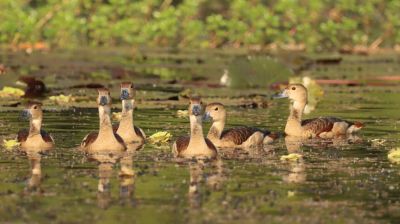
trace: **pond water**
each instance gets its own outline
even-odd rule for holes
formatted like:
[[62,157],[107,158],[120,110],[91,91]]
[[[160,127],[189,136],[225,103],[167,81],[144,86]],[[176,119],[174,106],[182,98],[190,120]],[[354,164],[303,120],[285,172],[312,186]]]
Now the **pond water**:
[[[230,154],[223,153],[220,160],[210,163],[177,163],[172,156],[170,145],[158,146],[147,144],[132,157],[126,156],[120,161],[133,162],[134,176],[119,175],[124,164],[106,155],[98,159],[89,158],[77,149],[85,134],[98,128],[98,114],[95,108],[73,107],[58,107],[45,105],[44,129],[54,136],[56,143],[55,149],[42,155],[0,148],[0,222],[43,223],[111,223],[122,222],[145,223],[353,223],[400,223],[400,165],[389,163],[387,156],[389,150],[400,146],[400,91],[398,86],[376,87],[324,87],[324,97],[313,112],[305,117],[334,116],[363,122],[366,126],[356,137],[334,141],[316,142],[295,142],[282,138],[260,150]],[[219,89],[210,89],[203,85],[193,87],[203,96],[206,103],[218,101],[222,95],[237,99],[257,93],[268,99],[267,108],[243,108],[228,100],[228,126],[250,125],[268,129],[275,132],[283,132],[288,113],[288,100],[268,100],[273,91],[262,89],[241,90]],[[169,92],[139,91],[138,97],[154,99],[151,107],[146,100],[140,101],[134,116],[136,125],[140,127],[149,135],[159,131],[168,131],[175,137],[186,134],[189,129],[188,119],[177,117],[176,109],[186,109],[187,101],[167,102],[160,100],[175,94]],[[13,138],[19,129],[26,128],[29,123],[18,118],[23,106],[16,107],[3,107],[0,111],[0,135],[5,139]],[[296,162],[280,161],[281,156],[294,152],[301,154],[303,158]],[[79,91],[71,88],[67,93],[90,94],[94,101],[95,91]],[[113,85],[113,96],[118,90],[118,84]],[[204,129],[208,130],[210,124],[205,122]],[[61,83],[75,82],[62,79]]]
[[[67,223],[90,222],[108,223],[126,221],[141,223],[192,223],[212,222],[247,223],[268,222],[291,223],[353,223],[400,222],[400,166],[391,164],[387,159],[387,150],[400,145],[400,117],[398,112],[400,91],[392,88],[342,87],[325,88],[325,97],[310,116],[331,115],[364,122],[366,126],[356,140],[338,142],[307,144],[287,147],[283,138],[260,152],[222,157],[218,164],[203,165],[199,164],[177,164],[172,159],[170,147],[156,147],[148,144],[133,157],[135,177],[118,177],[120,165],[99,168],[98,163],[88,159],[76,149],[85,134],[97,128],[97,109],[81,109],[45,112],[44,127],[52,133],[57,143],[56,149],[42,156],[41,161],[39,155],[27,155],[13,151],[2,150],[0,157],[0,222],[46,222]],[[248,109],[229,107],[228,124],[232,126],[239,125],[254,125],[276,131],[283,131],[289,103],[285,100],[274,101],[267,109]],[[140,109],[135,113],[135,123],[149,134],[166,129],[175,136],[184,135],[188,130],[188,119],[178,118],[175,110],[151,109]],[[1,112],[1,135],[9,135],[26,126],[26,121],[19,121],[19,109]],[[298,151],[304,158],[296,163],[281,162],[279,157],[288,153]],[[41,178],[31,174],[31,164],[41,163]],[[110,181],[109,192],[98,192],[98,184],[104,181]],[[373,139],[386,140],[382,145],[373,143]]]

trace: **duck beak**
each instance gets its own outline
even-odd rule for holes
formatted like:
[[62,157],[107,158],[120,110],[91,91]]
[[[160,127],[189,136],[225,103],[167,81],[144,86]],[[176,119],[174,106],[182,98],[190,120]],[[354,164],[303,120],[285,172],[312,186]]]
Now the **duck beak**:
[[120,96],[121,100],[127,100],[129,98],[129,94],[128,90],[123,89],[122,91],[121,89],[121,95]]
[[101,96],[100,99],[99,104],[102,106],[104,106],[108,104],[108,100],[106,96]]
[[24,109],[21,114],[21,119],[25,120],[29,120],[32,116],[32,115],[28,109]]
[[287,90],[283,90],[282,92],[273,96],[274,99],[288,98]]
[[204,122],[205,121],[207,121],[211,120],[210,112],[206,112],[203,117]]
[[192,106],[192,114],[196,116],[202,115],[201,114],[201,106],[199,105],[196,105]]

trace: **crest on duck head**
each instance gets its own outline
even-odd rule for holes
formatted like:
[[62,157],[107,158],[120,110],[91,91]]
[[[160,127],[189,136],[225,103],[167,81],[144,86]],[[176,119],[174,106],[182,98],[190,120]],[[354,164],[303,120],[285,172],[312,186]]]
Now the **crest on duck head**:
[[190,99],[190,103],[193,104],[201,104],[202,103],[201,98],[200,96],[191,96]]
[[123,88],[132,88],[133,90],[134,86],[132,82],[122,82],[120,87]]
[[100,96],[101,95],[109,95],[110,93],[109,89],[104,87],[102,88],[98,88],[97,90]]

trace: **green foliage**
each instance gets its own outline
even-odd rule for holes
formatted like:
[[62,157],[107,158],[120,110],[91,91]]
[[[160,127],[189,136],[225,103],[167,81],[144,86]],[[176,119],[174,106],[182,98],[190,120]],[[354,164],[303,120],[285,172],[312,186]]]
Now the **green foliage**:
[[209,48],[224,47],[263,47],[273,43],[279,46],[290,44],[303,44],[309,50],[322,50],[337,49],[344,45],[369,45],[379,38],[383,40],[382,46],[391,47],[400,43],[400,2],[395,0],[386,1],[380,0],[308,0],[304,1],[294,0],[279,0],[275,1],[255,0],[251,1],[245,0],[138,0],[134,1],[122,0],[36,0],[32,1],[18,0],[1,0],[0,5],[2,12],[0,16],[0,43],[8,44],[13,43],[45,41],[55,46],[63,47],[84,45],[99,46],[136,45],[170,47]]

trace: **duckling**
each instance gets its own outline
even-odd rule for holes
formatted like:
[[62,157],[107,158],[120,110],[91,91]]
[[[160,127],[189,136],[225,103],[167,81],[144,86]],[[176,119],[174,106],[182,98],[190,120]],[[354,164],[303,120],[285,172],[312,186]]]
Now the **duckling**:
[[54,141],[51,135],[50,135],[45,131],[41,128],[42,124],[43,114],[42,108],[42,104],[38,102],[31,102],[27,104],[27,105],[22,114],[22,116],[30,120],[30,130],[25,129],[18,132],[17,141],[20,142],[22,150],[46,150],[54,148]]
[[122,117],[120,122],[118,126],[114,127],[114,129],[118,135],[122,137],[122,138],[126,144],[135,143],[145,143],[146,136],[143,130],[133,124],[133,118],[134,102],[135,90],[133,84],[130,82],[125,82],[121,84],[121,93],[120,97],[122,101]]
[[285,129],[285,133],[290,136],[294,136],[308,138],[334,138],[342,135],[346,135],[354,133],[360,130],[364,125],[360,122],[352,122],[333,117],[323,117],[311,119],[303,120],[301,119],[305,107],[307,103],[307,89],[301,84],[290,84],[287,88],[275,98],[289,98],[292,102],[290,110],[290,114],[287,121]]
[[199,158],[214,158],[217,156],[217,152],[216,148],[212,142],[208,139],[203,136],[202,122],[203,116],[203,110],[200,97],[192,97],[190,100],[189,112],[190,122],[190,127],[191,131],[190,136],[179,137],[173,145],[173,154],[177,157],[190,158],[194,157]]
[[212,103],[207,105],[205,118],[212,118],[213,123],[208,133],[207,138],[211,140],[216,147],[223,148],[247,148],[257,146],[270,143],[275,140],[275,136],[268,131],[263,131],[257,128],[251,127],[240,127],[224,130],[226,119],[226,110],[223,104],[219,103]]
[[81,144],[81,149],[86,152],[107,151],[124,151],[126,148],[122,138],[117,134],[113,132],[110,115],[111,109],[111,99],[109,90],[105,88],[99,88],[98,91],[98,97],[97,99],[99,115],[99,131],[89,133],[83,140]]

